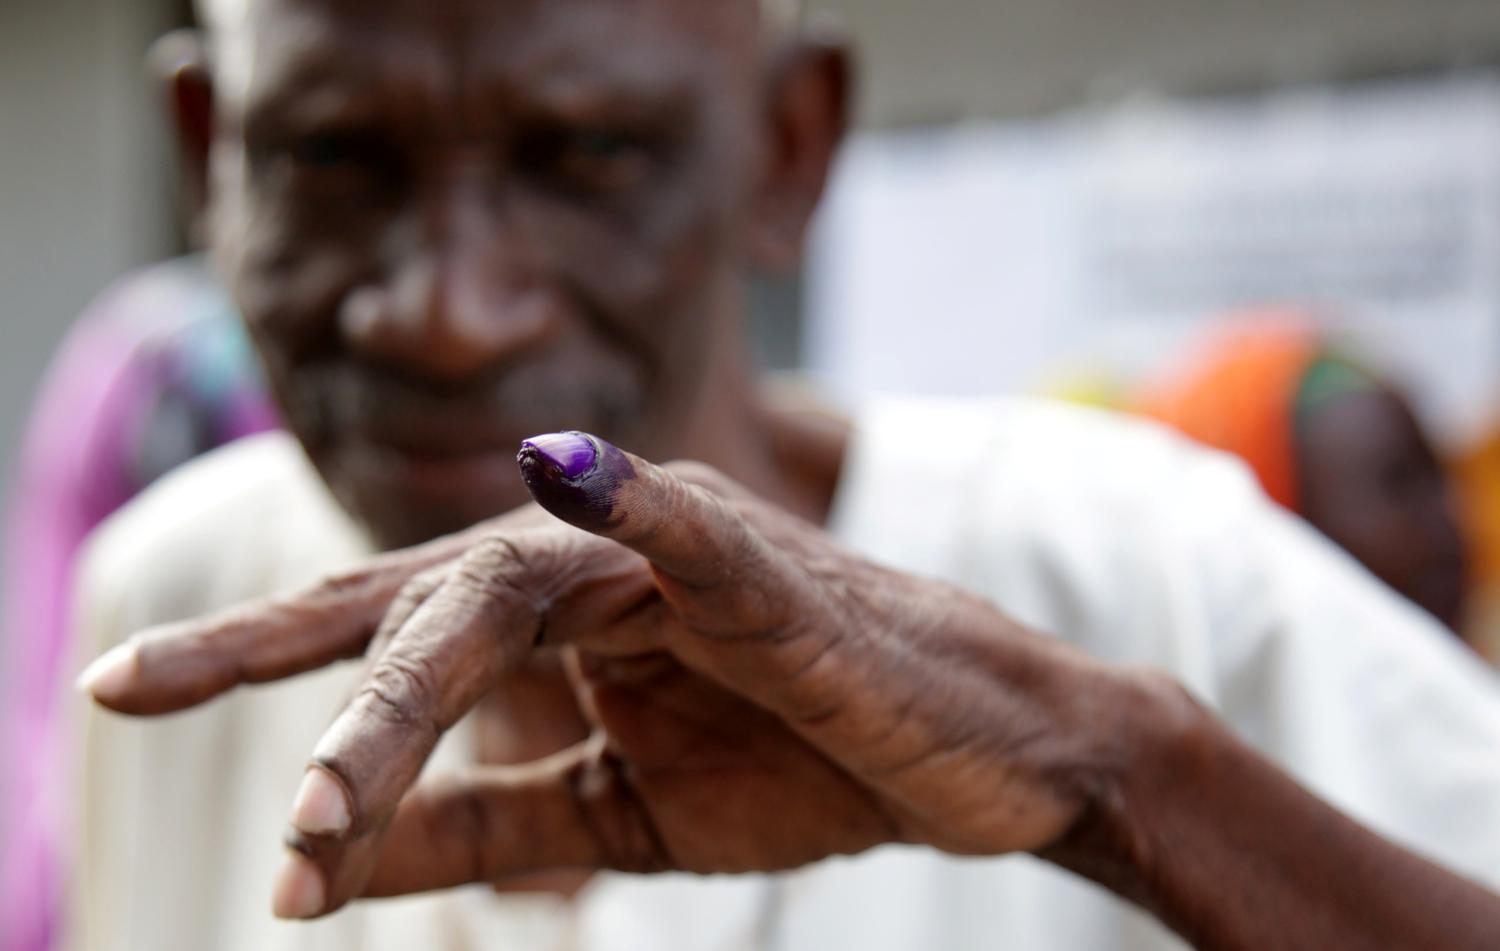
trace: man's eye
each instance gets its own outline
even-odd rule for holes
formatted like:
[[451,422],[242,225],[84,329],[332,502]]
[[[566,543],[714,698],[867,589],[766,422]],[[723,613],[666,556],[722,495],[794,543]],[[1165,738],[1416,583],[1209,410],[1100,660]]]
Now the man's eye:
[[303,137],[293,142],[289,150],[290,156],[300,164],[315,167],[324,168],[346,163],[351,160],[353,153],[349,137],[340,135],[320,134]]
[[624,133],[611,130],[597,129],[576,132],[567,137],[565,144],[579,159],[597,161],[617,161],[642,153],[644,149],[641,143],[635,138]]
[[554,132],[531,144],[524,156],[529,164],[566,187],[601,193],[622,192],[642,185],[651,175],[657,158],[650,142],[632,133],[606,128],[593,128]]
[[312,171],[348,170],[361,169],[376,171],[384,169],[389,163],[389,152],[370,136],[356,134],[331,132],[310,134],[297,138],[287,145],[286,154],[298,167]]

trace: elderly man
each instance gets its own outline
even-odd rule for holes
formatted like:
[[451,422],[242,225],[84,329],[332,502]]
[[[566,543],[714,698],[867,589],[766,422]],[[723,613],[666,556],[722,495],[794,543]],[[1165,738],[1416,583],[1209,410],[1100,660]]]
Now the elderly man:
[[[1267,503],[1240,468],[1141,425],[1045,405],[922,403],[867,407],[849,422],[763,394],[741,344],[741,286],[746,268],[793,262],[843,126],[848,69],[839,47],[794,35],[756,0],[253,0],[213,22],[208,68],[185,64],[174,85],[180,123],[207,168],[215,259],[252,329],[290,430],[206,458],[159,486],[108,527],[93,550],[83,608],[93,644],[333,575],[308,589],[120,643],[83,677],[96,699],[129,714],[182,710],[243,682],[268,682],[368,651],[368,663],[222,699],[157,725],[90,715],[85,746],[86,845],[75,921],[92,947],[1104,948],[1201,947],[1485,947],[1500,926],[1500,900],[1461,876],[1500,882],[1500,692],[1433,624]],[[356,901],[558,869],[607,874],[520,894],[462,891],[396,901]],[[407,792],[424,768],[463,765],[467,740],[496,765]],[[607,871],[742,873],[728,878],[628,878]],[[713,466],[660,469],[613,446]],[[290,802],[293,852],[280,856],[273,827]],[[744,877],[867,852],[783,877]],[[371,550],[419,545],[359,567]]]

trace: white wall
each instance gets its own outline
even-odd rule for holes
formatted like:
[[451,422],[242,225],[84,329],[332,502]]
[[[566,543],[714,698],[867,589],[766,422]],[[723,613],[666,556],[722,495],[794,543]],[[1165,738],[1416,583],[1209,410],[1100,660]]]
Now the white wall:
[[154,0],[0,0],[0,461],[0,489],[8,485],[28,401],[52,349],[74,316],[112,277],[135,264],[159,256],[172,242],[164,151],[151,93],[141,65],[149,40],[165,26],[168,4]]

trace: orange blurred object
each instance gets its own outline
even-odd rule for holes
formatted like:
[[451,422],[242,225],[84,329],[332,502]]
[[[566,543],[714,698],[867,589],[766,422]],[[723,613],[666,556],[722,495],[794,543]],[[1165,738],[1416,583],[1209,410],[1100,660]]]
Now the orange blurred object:
[[1188,363],[1191,370],[1148,391],[1137,406],[1139,412],[1174,427],[1195,440],[1239,456],[1251,466],[1269,496],[1289,510],[1298,510],[1295,432],[1292,424],[1300,385],[1320,352],[1318,335],[1310,325],[1287,314],[1275,313],[1236,318],[1236,330],[1217,338],[1200,359]]

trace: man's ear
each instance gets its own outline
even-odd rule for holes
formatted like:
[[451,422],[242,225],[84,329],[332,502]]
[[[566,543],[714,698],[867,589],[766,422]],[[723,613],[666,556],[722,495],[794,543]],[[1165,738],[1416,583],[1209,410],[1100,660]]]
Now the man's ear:
[[193,29],[180,29],[164,35],[153,44],[147,56],[147,65],[157,86],[175,134],[179,161],[185,212],[191,223],[191,230],[196,233],[208,200],[208,166],[214,126],[212,81],[203,33]]
[[769,146],[758,200],[751,249],[755,264],[767,270],[784,273],[794,270],[800,261],[809,224],[823,193],[833,160],[849,124],[853,81],[852,53],[843,38],[817,34],[795,38],[773,55],[766,117]]

